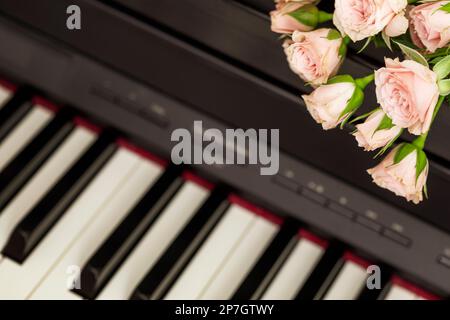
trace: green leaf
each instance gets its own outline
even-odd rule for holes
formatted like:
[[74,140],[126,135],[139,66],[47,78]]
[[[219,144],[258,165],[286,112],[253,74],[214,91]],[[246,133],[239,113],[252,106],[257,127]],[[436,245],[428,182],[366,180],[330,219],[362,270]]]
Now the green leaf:
[[416,170],[416,182],[420,175],[427,165],[428,162],[427,157],[424,151],[422,150],[417,150]]
[[450,73],[450,55],[448,56],[443,58],[436,63],[433,69],[433,70],[436,74],[438,77],[438,79],[443,79],[447,77]]
[[338,52],[340,57],[344,57],[346,55],[347,51],[347,46],[345,42],[342,38],[340,33],[336,30],[331,28],[327,36],[328,41],[329,40],[335,40],[342,39],[342,41]]
[[386,45],[390,50],[391,51],[393,51],[392,48],[390,37],[386,35],[387,34],[383,31],[381,34],[382,38],[384,41]]
[[441,97],[442,96],[446,96],[450,94],[450,79],[446,79],[438,81],[438,85]]
[[319,10],[318,13],[318,22],[321,23],[327,22],[333,20],[333,15],[334,14]]
[[438,49],[433,53],[428,53],[430,54],[425,53],[423,54],[425,58],[426,58],[429,60],[433,58],[440,57],[444,57],[450,54],[450,46],[449,46],[442,48]]
[[328,32],[327,39],[330,40],[336,40],[341,38],[341,34],[335,29],[330,29],[329,34]]
[[402,143],[396,153],[394,157],[394,164],[398,164],[400,162],[407,156],[412,152],[416,151],[417,149],[414,145],[407,143]]
[[427,67],[428,68],[429,66],[427,60],[417,51],[407,46],[400,43],[401,42],[394,41],[400,48],[405,55],[407,57],[412,60],[417,62]]
[[361,78],[359,78],[355,79],[355,82],[358,87],[362,90],[364,90],[368,85],[374,81],[375,75],[373,71],[372,73],[365,77]]
[[374,132],[374,133],[378,131],[383,130],[390,129],[395,126],[392,122],[391,118],[387,115],[385,114],[383,118],[380,122],[379,126],[377,128]]
[[353,119],[348,123],[354,123],[361,120],[366,118],[370,116],[372,114],[380,109],[381,108],[377,108],[369,112],[359,116]]
[[387,46],[380,33],[374,36],[373,36],[372,40],[376,48],[386,48]]
[[348,75],[338,75],[328,80],[327,84],[333,84],[347,82],[351,83],[355,83],[355,81],[352,76]]
[[439,10],[446,11],[444,12],[450,13],[450,3],[446,3],[448,4],[443,5]]
[[[345,108],[341,113],[339,117],[339,120],[347,115],[352,114],[362,105],[364,98],[364,94],[362,90],[355,85],[355,89],[352,96],[348,102],[346,107]],[[344,125],[340,126],[343,127],[343,126]]]
[[401,129],[397,135],[377,153],[374,157],[374,159],[384,154],[395,142],[401,135],[403,133],[403,129]]
[[370,43],[372,39],[372,37],[368,37],[366,41],[362,48],[357,52],[358,54],[364,51],[366,48]]
[[345,42],[343,40],[339,48],[338,53],[340,57],[345,57],[347,53],[347,46]]
[[309,26],[315,28],[318,24],[318,19],[319,11],[316,6],[312,5],[306,5],[292,12],[288,13],[288,15],[292,17],[301,23],[307,26]]
[[350,113],[346,116],[345,115],[345,119],[341,122],[340,127],[340,129],[343,129],[344,127],[348,122],[348,121],[356,111],[356,109]]
[[434,58],[430,61],[428,62],[433,65],[434,65],[438,63],[440,61],[446,57],[443,56],[438,57]]

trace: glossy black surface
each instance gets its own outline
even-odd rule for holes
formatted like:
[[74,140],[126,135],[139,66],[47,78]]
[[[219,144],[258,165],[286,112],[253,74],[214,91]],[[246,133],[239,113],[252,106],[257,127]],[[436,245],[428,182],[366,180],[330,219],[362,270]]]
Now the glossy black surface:
[[94,299],[99,292],[130,253],[151,225],[154,223],[177,190],[180,186],[182,182],[179,176],[181,168],[176,167],[170,167],[158,180],[147,192],[120,224],[96,251],[82,269],[80,278],[81,288],[73,291],[86,298]]
[[40,167],[57,148],[73,128],[73,124],[69,121],[71,115],[65,112],[61,112],[54,117],[9,163],[0,173],[0,209],[4,208],[20,189],[34,174]]
[[101,136],[59,180],[16,226],[1,253],[21,264],[33,251],[33,250],[52,227],[62,216],[77,197],[86,187],[104,165],[113,153],[116,148],[112,145],[112,138],[108,133]]
[[143,279],[135,290],[130,298],[134,300],[147,300],[162,299],[176,281],[210,233],[217,224],[223,215],[227,207],[226,192],[223,188],[217,188],[212,192],[210,196],[172,243]]
[[[403,276],[443,294],[450,292],[449,269],[437,260],[448,248],[450,224],[447,202],[449,179],[449,167],[444,160],[448,151],[446,144],[445,125],[433,131],[428,149],[433,151],[429,184],[431,199],[416,207],[373,185],[364,170],[378,161],[356,147],[356,142],[344,131],[323,132],[311,119],[299,101],[297,83],[292,84],[245,62],[248,53],[260,53],[243,45],[237,57],[196,40],[185,31],[181,32],[126,8],[105,5],[97,1],[40,0],[39,5],[21,0],[0,0],[0,36],[8,41],[0,42],[0,71],[3,77],[19,83],[29,84],[60,101],[72,104],[81,112],[105,125],[119,129],[130,139],[164,157],[170,157],[170,134],[176,128],[190,128],[194,120],[202,119],[208,127],[281,128],[280,176],[293,171],[295,176],[288,175],[289,185],[300,186],[294,192],[284,184],[275,183],[271,177],[260,176],[256,167],[227,166],[223,167],[199,166],[194,167],[211,180],[226,183],[250,200],[282,215],[292,216],[319,231],[326,237],[336,238],[360,250],[370,257],[377,257],[401,272]],[[60,14],[71,3],[78,3],[85,13],[82,32],[70,32],[65,27],[65,16]],[[377,216],[376,223],[381,226],[381,232],[375,232],[355,221],[355,217],[374,212]],[[267,31],[267,18],[246,8],[244,18],[231,14],[237,24],[246,23],[253,27],[252,15],[265,22],[260,24]],[[164,110],[164,126],[144,116],[141,112],[152,114],[151,107],[155,104]],[[307,193],[324,200],[321,204],[305,195],[311,181],[324,187],[323,194]],[[409,240],[407,247],[387,236],[386,231],[402,226],[401,236]],[[340,203],[345,198],[345,212],[353,212],[352,218],[330,209],[330,203]],[[286,69],[285,75],[291,75],[283,60],[266,60],[274,71],[279,70],[275,63]],[[106,88],[104,97],[96,94],[94,88]],[[230,47],[238,45],[223,37],[222,42]],[[366,66],[374,60],[363,59],[360,66]],[[279,42],[274,38],[272,42],[279,54]],[[129,94],[134,92],[136,100],[130,103]],[[222,24],[223,33],[233,29]],[[444,111],[442,118],[444,122],[448,113]],[[270,47],[263,36],[262,43]]]

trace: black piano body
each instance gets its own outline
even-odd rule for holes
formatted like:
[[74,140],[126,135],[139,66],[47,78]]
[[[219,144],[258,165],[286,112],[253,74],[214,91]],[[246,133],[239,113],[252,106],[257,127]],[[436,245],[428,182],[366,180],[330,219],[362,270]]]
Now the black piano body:
[[[280,170],[277,176],[261,176],[257,166],[192,166],[194,170],[211,181],[226,184],[251,201],[283,216],[295,218],[325,238],[336,239],[345,243],[362,256],[396,269],[404,277],[443,297],[450,296],[450,210],[447,203],[450,186],[450,150],[447,137],[450,126],[450,113],[445,106],[430,135],[427,151],[430,156],[429,199],[418,205],[412,205],[373,185],[365,171],[379,161],[358,150],[354,141],[348,137],[350,128],[325,133],[308,117],[299,95],[309,90],[288,69],[277,35],[270,32],[267,12],[274,3],[270,1],[205,0],[165,1],[120,0],[115,1],[67,0],[0,0],[0,74],[16,83],[29,86],[44,96],[73,108],[96,123],[119,130],[131,141],[168,159],[172,146],[170,135],[175,128],[191,128],[194,120],[202,120],[205,127],[218,128],[280,128]],[[354,55],[357,49],[353,46],[341,72],[361,76],[381,66],[384,50],[370,47],[363,57]],[[66,25],[66,7],[72,4],[78,4],[83,13],[81,30],[67,30]],[[365,108],[376,106],[375,96],[367,96]],[[313,188],[321,185],[320,192]]]

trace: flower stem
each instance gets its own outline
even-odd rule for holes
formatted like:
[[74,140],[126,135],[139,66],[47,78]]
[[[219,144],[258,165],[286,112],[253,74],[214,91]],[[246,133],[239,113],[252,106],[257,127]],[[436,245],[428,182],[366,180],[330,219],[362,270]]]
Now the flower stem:
[[[412,144],[421,149],[423,149],[430,130],[428,130],[428,131],[417,138],[412,142]],[[434,110],[432,121],[431,123],[433,123],[442,105],[445,98],[445,96],[440,96],[437,104]]]
[[428,132],[421,135],[417,138],[414,140],[413,140],[412,144],[421,150],[424,148],[425,144],[428,134]]
[[371,74],[363,78],[359,78],[355,80],[357,86],[362,90],[364,90],[367,86],[369,84],[374,81],[374,73]]
[[334,14],[319,10],[318,15],[318,21],[319,23],[323,23],[329,21],[333,19],[333,15]]
[[351,38],[350,40],[349,36],[345,36],[343,39],[343,42],[347,45],[351,42]]
[[445,97],[446,96],[440,96],[434,111],[433,114],[432,123],[434,122],[435,118],[441,107],[444,101]]

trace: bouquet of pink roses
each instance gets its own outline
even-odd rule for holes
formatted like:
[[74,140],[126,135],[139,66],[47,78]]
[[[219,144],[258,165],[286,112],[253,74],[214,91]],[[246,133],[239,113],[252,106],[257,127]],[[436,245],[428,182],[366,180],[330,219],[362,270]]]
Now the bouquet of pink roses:
[[[290,68],[302,79],[315,89],[311,94],[302,96],[308,110],[314,120],[327,130],[350,123],[357,123],[353,134],[359,146],[366,151],[379,150],[376,157],[392,149],[381,163],[368,171],[375,183],[416,204],[423,200],[423,194],[427,195],[426,186],[428,171],[428,159],[423,149],[432,123],[445,99],[450,100],[450,1],[414,0],[335,0],[334,14],[318,10],[318,0],[278,0],[275,10],[271,12],[272,31],[283,34],[283,46]],[[385,66],[362,78],[355,79],[350,75],[339,75],[339,69],[346,56],[347,45],[351,42],[365,41],[362,50],[372,41],[379,45],[384,45],[392,51],[398,51],[400,57],[395,59],[385,58]],[[379,106],[370,112],[355,118],[353,116],[363,103],[365,88],[374,80],[376,88],[375,92]],[[395,143],[403,132],[416,136],[411,143]],[[331,20],[336,28],[318,27]]]

